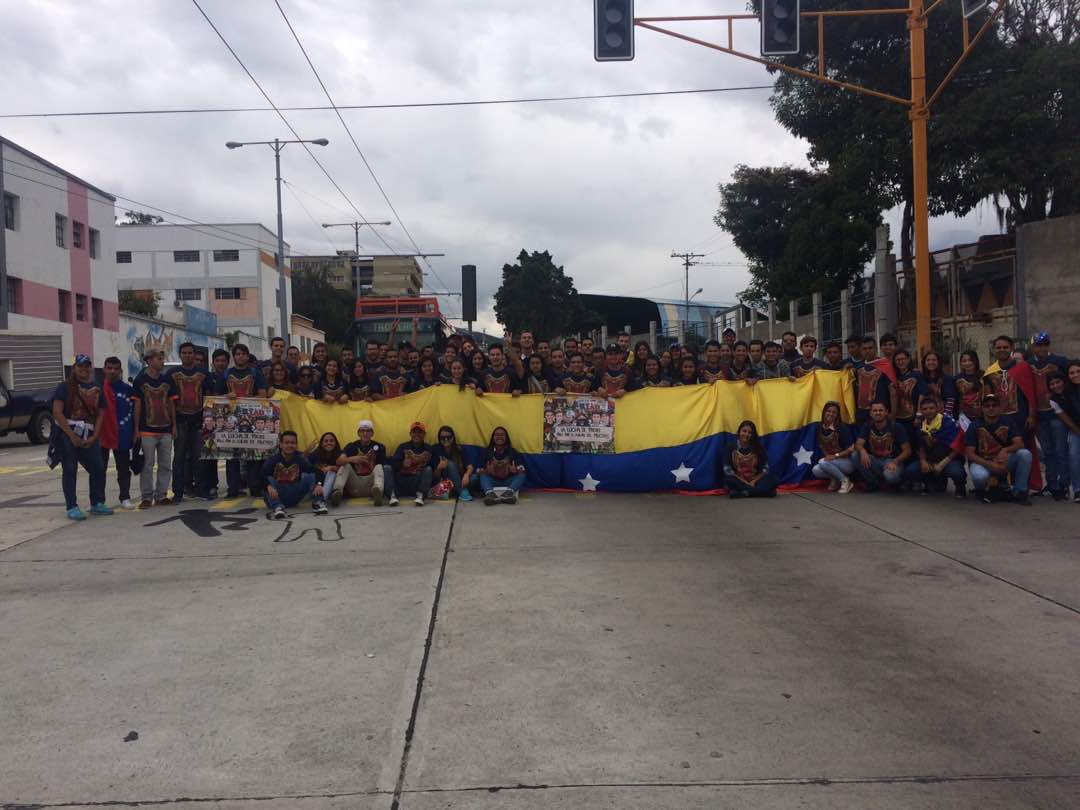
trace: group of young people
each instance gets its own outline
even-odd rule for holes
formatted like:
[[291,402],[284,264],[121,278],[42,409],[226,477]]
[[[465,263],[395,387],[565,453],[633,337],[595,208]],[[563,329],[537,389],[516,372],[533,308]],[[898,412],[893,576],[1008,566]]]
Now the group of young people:
[[[724,381],[796,380],[821,368],[853,375],[856,411],[854,424],[843,423],[840,403],[828,403],[821,414],[811,472],[841,494],[850,492],[859,478],[871,492],[882,487],[943,491],[951,479],[957,497],[972,489],[979,498],[1027,503],[1030,482],[1042,478],[1035,448],[1046,469],[1045,491],[1056,499],[1080,498],[1080,363],[1053,353],[1047,333],[1035,335],[1026,360],[1006,335],[992,341],[993,364],[984,371],[976,351],[964,352],[955,375],[947,372],[940,354],[927,352],[918,367],[892,334],[876,339],[859,336],[828,344],[819,358],[817,338],[785,332],[780,341],[738,340],[726,329],[720,341],[672,346],[660,353],[622,333],[606,348],[589,339],[539,340],[530,332],[484,349],[468,336],[452,335],[441,349],[368,341],[361,357],[346,348],[339,359],[328,355],[325,344],[315,344],[310,363],[301,365],[299,350],[274,337],[270,357],[257,362],[243,343],[208,357],[189,342],[179,347],[180,365],[166,370],[161,351],[146,352],[145,367],[130,385],[123,381],[119,358],[106,358],[104,383],[95,382],[90,357],[78,355],[69,378],[54,392],[53,411],[68,515],[83,520],[74,489],[78,464],[89,472],[91,513],[109,514],[104,498],[105,469],[111,452],[115,461],[122,505],[131,509],[132,460],[139,460],[139,508],[182,501],[186,497],[218,497],[218,462],[200,460],[204,396],[263,397],[280,390],[330,403],[388,399],[441,384],[476,393],[564,393],[618,398],[640,388],[711,384]],[[342,447],[334,434],[324,434],[315,448],[298,448],[295,433],[284,431],[277,453],[263,461],[226,461],[227,497],[237,497],[243,488],[265,499],[275,514],[309,496],[318,512],[355,493],[397,505],[400,494],[414,495],[418,506],[431,494],[469,499],[473,489],[488,503],[514,502],[524,480],[524,465],[504,428],[496,428],[480,465],[466,464],[451,426],[440,427],[436,444],[427,445],[425,425],[413,423],[410,440],[391,455],[374,438],[374,425],[361,422],[357,440]],[[774,496],[777,484],[755,424],[746,419],[719,464],[732,498]]]

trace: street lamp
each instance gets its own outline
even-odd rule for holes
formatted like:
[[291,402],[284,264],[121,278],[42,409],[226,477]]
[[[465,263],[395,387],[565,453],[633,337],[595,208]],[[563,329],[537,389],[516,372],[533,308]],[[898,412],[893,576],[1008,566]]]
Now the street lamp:
[[332,223],[323,223],[322,226],[325,230],[334,227],[350,227],[354,229],[355,245],[353,267],[353,284],[358,298],[360,293],[359,270],[357,263],[359,255],[359,229],[365,225],[372,226],[389,226],[393,223],[389,221],[368,222],[370,221],[352,221],[354,222]]
[[325,138],[310,140],[303,139],[244,142],[229,141],[224,145],[231,150],[250,145],[268,145],[273,149],[275,156],[275,170],[277,213],[277,248],[276,267],[279,277],[280,336],[289,344],[289,320],[287,314],[287,294],[284,269],[283,225],[281,191],[280,152],[287,144],[294,143],[327,146],[330,141]]
[[703,292],[703,288],[698,288],[694,293],[690,294],[688,293],[685,300],[685,312],[686,332],[689,332],[690,324],[690,315],[689,311],[690,303],[694,297]]

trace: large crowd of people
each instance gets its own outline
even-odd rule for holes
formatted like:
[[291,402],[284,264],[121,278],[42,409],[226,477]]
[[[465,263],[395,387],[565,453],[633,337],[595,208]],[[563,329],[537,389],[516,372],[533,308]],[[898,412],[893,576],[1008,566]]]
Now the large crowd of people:
[[[736,340],[733,330],[725,330],[720,341],[671,346],[656,355],[649,344],[621,333],[610,346],[596,346],[591,339],[542,340],[529,331],[484,349],[469,336],[453,335],[440,347],[368,340],[360,357],[348,348],[333,358],[322,343],[314,345],[310,362],[302,365],[299,350],[274,337],[268,358],[256,360],[243,343],[207,356],[189,342],[179,347],[180,365],[166,368],[164,353],[154,350],[144,356],[145,367],[131,383],[124,382],[119,358],[105,359],[103,384],[96,381],[90,357],[77,355],[69,377],[53,394],[54,436],[49,455],[63,467],[62,483],[69,518],[86,519],[75,495],[78,465],[89,473],[90,512],[105,515],[112,511],[105,501],[106,466],[113,457],[123,508],[136,508],[131,492],[132,474],[139,475],[138,509],[219,495],[218,463],[201,459],[203,397],[264,397],[282,391],[332,404],[389,399],[433,386],[447,385],[472,394],[568,394],[620,398],[640,388],[798,379],[819,369],[851,373],[855,392],[854,423],[845,423],[839,402],[826,403],[819,421],[810,475],[828,481],[828,490],[848,494],[859,480],[867,492],[884,488],[944,492],[952,481],[954,495],[1028,505],[1032,493],[1080,503],[1080,363],[1053,353],[1047,333],[1034,335],[1026,358],[1007,335],[994,340],[985,370],[976,351],[964,351],[955,374],[947,373],[941,354],[927,351],[918,365],[894,335],[849,337],[845,344],[830,342],[820,354],[817,338],[785,331],[780,341]],[[313,448],[300,448],[295,431],[282,431],[277,451],[261,461],[230,459],[226,462],[226,497],[238,497],[243,489],[263,498],[275,518],[309,497],[318,514],[350,497],[371,497],[376,505],[398,505],[402,495],[422,506],[427,498],[482,498],[486,504],[515,503],[526,478],[525,459],[513,448],[506,428],[496,427],[478,464],[467,463],[452,426],[440,426],[433,444],[423,422],[410,424],[410,439],[391,452],[376,439],[374,423],[363,420],[355,438],[324,434]],[[745,420],[717,463],[732,498],[774,496],[778,487],[755,423]]]

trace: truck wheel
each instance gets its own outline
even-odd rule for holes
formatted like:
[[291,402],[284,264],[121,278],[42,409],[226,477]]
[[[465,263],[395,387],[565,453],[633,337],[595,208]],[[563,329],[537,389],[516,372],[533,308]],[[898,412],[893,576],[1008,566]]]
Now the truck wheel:
[[41,410],[34,413],[27,428],[27,436],[32,444],[42,444],[48,442],[54,426],[51,415],[46,410]]

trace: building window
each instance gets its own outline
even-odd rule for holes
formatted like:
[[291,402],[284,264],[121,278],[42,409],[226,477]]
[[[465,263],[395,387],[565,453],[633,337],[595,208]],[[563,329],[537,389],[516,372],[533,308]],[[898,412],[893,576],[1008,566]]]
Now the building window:
[[213,250],[213,262],[239,262],[239,250]]
[[66,248],[67,217],[57,213],[55,217],[56,246],[60,248]]
[[116,264],[128,264],[132,263],[132,251],[116,251]]
[[192,289],[185,288],[175,290],[175,301],[197,301],[201,300],[201,290],[196,288]]
[[200,252],[197,250],[180,250],[178,251],[173,251],[173,259],[175,263],[188,262],[198,262],[200,259]]
[[6,279],[7,306],[10,313],[18,314],[22,312],[22,284],[21,279],[10,276]]
[[268,340],[272,340],[275,335],[275,329],[271,326],[267,326],[267,336]]
[[3,197],[3,210],[4,226],[7,230],[18,231],[18,206],[19,199],[16,195],[4,192]]
[[84,245],[84,224],[77,221],[73,221],[72,228],[73,239],[72,240],[73,248],[78,249],[82,249]]
[[275,291],[275,307],[281,308],[282,304],[281,299],[281,288],[277,288]]
[[94,259],[98,258],[100,249],[100,233],[97,229],[89,228],[89,250],[90,258]]
[[87,296],[80,294],[76,294],[75,299],[75,318],[79,321],[87,321]]
[[71,323],[71,292],[62,289],[58,291],[58,319],[60,322]]
[[218,300],[239,300],[243,298],[241,288],[215,288],[215,298]]
[[91,301],[92,316],[93,328],[104,329],[104,321],[103,300],[96,298],[92,298]]

